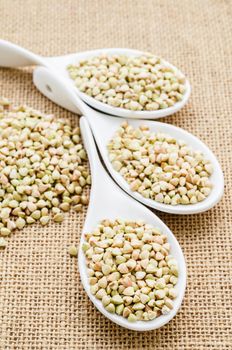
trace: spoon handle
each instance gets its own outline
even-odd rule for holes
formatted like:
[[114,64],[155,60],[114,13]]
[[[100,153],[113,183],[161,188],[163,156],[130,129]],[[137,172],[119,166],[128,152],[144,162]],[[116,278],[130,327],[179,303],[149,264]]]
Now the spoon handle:
[[39,65],[48,66],[46,59],[40,56],[35,54],[28,50],[10,42],[5,40],[0,40],[0,66],[4,67],[15,68],[25,66]]
[[118,191],[118,186],[114,183],[103,167],[99,158],[93,136],[88,120],[92,120],[97,112],[86,105],[74,91],[76,90],[60,77],[56,76],[53,71],[44,67],[37,67],[34,72],[33,79],[34,83],[39,90],[52,101],[73,112],[85,115],[87,118],[81,118],[80,123],[83,140],[87,151],[91,169],[92,179],[92,188],[91,193],[98,192],[100,197],[109,197],[108,193],[112,191],[112,186],[116,187]]
[[81,133],[84,144],[86,150],[88,155],[88,159],[90,164],[92,181],[91,194],[98,192],[99,198],[108,197],[112,191],[112,187],[118,187],[113,181],[107,173],[102,164],[99,157],[96,146],[91,129],[89,123],[85,117],[81,117],[80,122]]
[[45,67],[40,66],[35,69],[33,73],[33,82],[40,92],[55,103],[68,110],[74,113],[85,115],[89,113],[93,113],[92,109],[87,106],[80,98],[75,92],[74,88],[66,81],[62,77],[58,77],[55,73],[53,69]]

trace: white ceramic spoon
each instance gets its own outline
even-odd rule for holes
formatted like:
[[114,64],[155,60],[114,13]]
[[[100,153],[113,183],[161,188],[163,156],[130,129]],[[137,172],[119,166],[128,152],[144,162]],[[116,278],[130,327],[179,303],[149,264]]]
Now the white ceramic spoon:
[[[129,196],[117,186],[103,168],[98,155],[94,141],[89,125],[85,117],[82,117],[80,121],[81,132],[85,147],[86,148],[91,169],[92,184],[91,189],[90,201],[80,243],[78,258],[80,275],[84,287],[89,297],[99,311],[112,321],[126,328],[139,331],[145,331],[159,328],[171,320],[176,314],[181,304],[184,295],[186,284],[186,267],[183,254],[178,242],[168,227],[152,212]],[[95,229],[101,220],[106,219],[114,220],[118,218],[135,221],[140,219],[147,223],[160,228],[162,232],[166,234],[171,247],[171,254],[177,259],[179,267],[179,275],[178,282],[176,286],[178,292],[178,296],[174,301],[174,307],[169,314],[161,316],[151,321],[138,321],[134,323],[129,322],[126,318],[108,312],[103,306],[101,302],[91,294],[88,279],[85,257],[82,251],[82,245],[84,241],[84,233],[90,232]]]
[[[19,46],[4,40],[0,40],[0,66],[7,67],[18,67],[36,65],[41,65],[55,71],[57,75],[63,77],[65,83],[70,85],[75,88],[76,93],[88,104],[96,109],[112,115],[129,118],[154,119],[167,116],[177,112],[187,103],[190,95],[190,85],[187,79],[185,85],[186,91],[182,100],[171,107],[165,109],[154,111],[133,111],[121,108],[111,106],[107,104],[100,102],[84,93],[80,92],[75,85],[74,81],[70,78],[66,67],[70,64],[74,64],[81,60],[85,59],[105,53],[110,54],[121,54],[129,56],[137,56],[141,54],[141,51],[122,48],[115,48],[95,50],[55,57],[43,57],[35,54]],[[174,66],[167,62],[165,63],[177,71],[181,72]],[[67,104],[66,108],[73,111]]]
[[[68,103],[74,111],[79,109],[84,116],[88,119],[101,154],[107,168],[112,176],[121,188],[122,188],[133,197],[146,205],[152,208],[165,212],[177,214],[191,214],[203,212],[211,208],[216,205],[223,195],[224,187],[224,182],[222,170],[216,158],[207,146],[196,137],[184,130],[169,124],[152,121],[136,120],[129,120],[130,125],[137,126],[144,124],[148,125],[151,130],[155,132],[161,132],[169,134],[175,138],[183,140],[194,149],[202,151],[207,159],[211,161],[213,165],[214,171],[211,177],[213,188],[209,196],[201,202],[195,204],[185,205],[178,205],[174,206],[157,202],[151,199],[147,199],[137,192],[131,191],[129,185],[119,173],[113,169],[108,157],[107,145],[111,138],[122,123],[122,119],[116,117],[108,116],[94,110],[85,104],[68,86],[63,84],[52,72],[43,67],[39,67],[34,72],[34,83],[40,91],[53,101],[64,106]],[[47,88],[49,85],[49,91]]]

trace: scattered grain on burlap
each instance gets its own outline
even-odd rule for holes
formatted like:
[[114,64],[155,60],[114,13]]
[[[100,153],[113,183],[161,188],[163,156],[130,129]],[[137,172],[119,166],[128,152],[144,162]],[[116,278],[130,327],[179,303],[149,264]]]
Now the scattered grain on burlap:
[[[231,32],[232,5],[230,0],[162,0],[158,1],[144,0],[100,0],[60,0],[16,0],[0,0],[0,36],[24,46],[40,54],[55,55],[103,47],[128,47],[149,50],[166,58],[186,72],[192,85],[192,96],[187,106],[180,113],[162,120],[184,128],[201,138],[217,155],[225,174],[225,194],[220,204],[205,214],[189,216],[181,216],[158,213],[178,238],[185,254],[188,268],[188,285],[184,302],[180,311],[173,321],[161,329],[145,333],[138,333],[120,328],[103,317],[93,306],[86,296],[80,282],[76,260],[68,255],[67,250],[71,243],[78,244],[85,214],[68,213],[63,224],[52,223],[45,227],[34,225],[12,235],[5,251],[1,252],[0,323],[0,350],[22,349],[45,350],[103,349],[108,350],[173,349],[177,350],[232,349],[231,327],[232,323],[231,303],[232,297],[231,227],[232,165],[231,137],[232,83],[231,69],[232,65]],[[72,119],[73,123],[78,123],[77,117],[51,103],[33,87],[30,71],[0,69],[0,93],[18,103],[24,102],[43,111]]]

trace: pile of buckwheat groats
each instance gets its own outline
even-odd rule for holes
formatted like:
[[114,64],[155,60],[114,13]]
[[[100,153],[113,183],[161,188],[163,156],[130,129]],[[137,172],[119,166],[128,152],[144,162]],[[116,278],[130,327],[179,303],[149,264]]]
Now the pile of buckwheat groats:
[[167,134],[157,133],[151,132],[147,126],[133,127],[125,121],[118,130],[108,145],[109,158],[114,169],[119,172],[130,185],[131,191],[136,191],[146,198],[152,199],[158,202],[172,205],[183,204],[183,205],[192,204],[202,201],[209,195],[212,189],[212,184],[209,178],[213,172],[213,167],[210,161],[206,159],[202,153],[189,147],[185,142],[178,140]]
[[170,107],[182,100],[186,89],[185,84],[185,78],[181,73],[176,71],[160,58],[149,53],[145,53],[141,56],[107,55],[96,56],[76,63],[67,67],[71,78],[74,80],[76,85],[81,92],[85,93],[99,101],[115,107],[119,107],[136,111],[146,110],[151,111]]
[[[74,210],[79,211],[88,203],[88,199],[83,192],[84,187],[91,181],[86,164],[86,153],[81,142],[79,127],[73,129],[68,121],[61,118],[57,119],[52,115],[47,115],[26,106],[12,106],[7,99],[0,99],[0,236],[7,236],[15,229],[21,229],[26,225],[38,221],[45,226],[51,219],[58,223],[64,220],[64,212],[68,212],[73,205]],[[0,237],[0,246],[5,247],[7,243],[4,238]]]
[[96,228],[93,232],[85,233],[85,241],[82,246],[86,259],[88,273],[91,292],[96,298],[100,300],[107,311],[111,313],[115,313],[124,317],[133,322],[140,320],[147,321],[154,319],[158,316],[168,314],[173,307],[173,300],[178,295],[175,286],[178,280],[178,268],[177,261],[170,254],[170,244],[168,243],[167,236],[158,229],[141,221],[127,221],[118,219],[114,221],[103,220]]

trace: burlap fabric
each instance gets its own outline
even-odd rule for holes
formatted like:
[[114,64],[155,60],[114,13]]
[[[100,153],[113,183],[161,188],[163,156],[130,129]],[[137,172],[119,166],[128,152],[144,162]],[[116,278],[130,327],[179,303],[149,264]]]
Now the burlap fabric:
[[[115,1],[111,0],[92,1],[56,0],[0,0],[0,36],[17,43],[43,55],[55,55],[103,47],[125,47],[136,48],[157,53],[174,63],[186,73],[192,85],[192,96],[187,106],[180,113],[162,120],[184,128],[201,138],[217,155],[225,174],[225,194],[221,202],[210,211],[199,215],[181,216],[157,213],[173,231],[182,246],[187,261],[188,273],[188,284],[185,298],[180,312],[169,324],[158,330],[144,333],[129,331],[115,325],[101,315],[88,299],[81,285],[76,260],[68,256],[67,249],[71,243],[78,244],[85,214],[67,214],[63,224],[50,224],[46,227],[32,226],[11,236],[7,249],[1,253],[0,326],[0,349],[41,350],[106,349],[110,350],[143,349],[232,349],[231,280],[231,223],[232,170],[231,115],[232,103],[231,76],[232,56],[231,15],[232,3],[228,0],[208,0],[202,1],[172,0],[168,1],[134,0]],[[18,103],[22,102],[46,112],[73,119],[74,123],[78,123],[78,118],[50,102],[33,87],[30,71],[0,69],[0,93]]]

